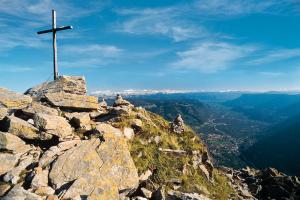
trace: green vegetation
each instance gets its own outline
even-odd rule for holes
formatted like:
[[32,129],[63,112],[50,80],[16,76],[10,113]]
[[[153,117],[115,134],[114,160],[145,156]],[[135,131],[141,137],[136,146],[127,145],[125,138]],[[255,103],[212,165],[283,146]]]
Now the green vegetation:
[[[121,128],[131,125],[132,120],[138,116],[143,122],[143,126],[137,130],[134,139],[130,143],[130,151],[140,175],[149,169],[154,172],[150,179],[151,181],[159,185],[165,185],[167,189],[174,189],[174,183],[170,180],[177,180],[181,181],[180,187],[178,190],[185,192],[209,193],[210,196],[215,199],[228,199],[228,197],[234,195],[233,189],[228,184],[228,180],[215,169],[213,173],[213,182],[208,181],[200,169],[194,169],[193,164],[193,152],[198,151],[200,154],[208,151],[200,139],[193,131],[191,128],[187,127],[184,133],[180,135],[170,131],[168,122],[158,115],[142,110],[137,111],[139,112],[135,112],[129,117],[123,117],[121,121],[114,124],[114,126]],[[169,153],[160,151],[159,148],[164,149],[181,150],[186,151],[186,154]]]

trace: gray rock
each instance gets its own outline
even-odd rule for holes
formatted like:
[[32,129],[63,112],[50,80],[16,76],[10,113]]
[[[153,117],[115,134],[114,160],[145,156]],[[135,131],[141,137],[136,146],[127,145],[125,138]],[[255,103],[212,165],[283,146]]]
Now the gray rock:
[[12,134],[22,138],[29,139],[38,139],[39,137],[39,133],[38,129],[33,126],[26,121],[23,120],[19,118],[12,116],[7,116],[5,119],[7,132],[12,133]]
[[57,80],[49,82],[42,83],[42,84],[28,90],[24,93],[34,97],[34,98],[38,100],[45,97],[45,94],[50,93],[54,93],[61,92],[79,95],[86,95],[87,93],[85,78],[84,77],[66,76],[60,76]]
[[15,155],[8,153],[0,153],[0,164],[1,162],[0,169],[0,176],[1,176],[9,171],[13,169],[18,162],[19,158],[19,155]]
[[65,116],[71,123],[75,128],[78,128],[86,130],[90,130],[91,128],[91,121],[89,113],[81,113],[75,112],[73,113],[66,113],[64,114]]
[[0,150],[4,150],[9,151],[15,154],[23,154],[31,150],[31,148],[30,146],[25,144],[25,142],[18,137],[14,135],[13,134],[0,132]]
[[29,117],[33,117],[36,113],[48,114],[49,115],[57,115],[55,116],[59,115],[58,111],[55,109],[45,106],[40,103],[36,102],[32,102],[32,104],[31,104],[27,107],[23,109],[22,108],[23,113],[29,116]]
[[174,133],[180,134],[184,132],[185,131],[185,127],[184,122],[180,114],[178,115],[177,116],[173,122],[172,124],[171,122],[171,128]]
[[49,176],[51,183],[54,187],[54,189],[58,189],[62,186],[79,178],[91,174],[95,175],[95,177],[98,177],[99,171],[103,163],[103,162],[98,155],[96,151],[96,147],[100,145],[100,140],[96,138],[88,141],[83,141],[77,146],[68,150],[63,154],[59,156],[52,166]]
[[125,127],[123,131],[123,133],[126,139],[131,140],[134,138],[134,130],[131,128]]
[[16,187],[12,188],[6,196],[1,199],[3,200],[41,200],[43,199],[39,196],[26,190],[19,186],[14,186]]
[[193,193],[186,193],[175,191],[171,191],[173,190],[169,191],[168,190],[167,200],[211,200],[211,199],[201,194]]
[[98,110],[99,108],[98,100],[97,97],[91,96],[87,96],[72,94],[62,92],[59,92],[55,93],[51,93],[45,94],[45,97],[48,102],[52,105],[57,107],[75,110]]
[[19,181],[21,172],[27,168],[33,161],[33,156],[29,154],[30,155],[23,156],[20,160],[17,167],[14,168],[8,172],[4,175],[3,180],[8,183],[15,184]]
[[2,88],[0,88],[0,107],[3,106],[10,109],[21,109],[27,106],[32,102],[32,98],[26,95],[24,95]]
[[121,95],[118,94],[116,97],[115,101],[113,105],[114,107],[123,106],[131,106],[133,105],[129,102],[123,99]]
[[45,131],[50,134],[55,135],[61,138],[63,138],[67,136],[72,135],[73,132],[71,126],[67,121],[65,118],[59,116],[49,115],[40,113],[36,113],[38,114],[35,114],[34,119],[35,126],[41,130]]
[[64,153],[64,151],[68,150],[68,149],[72,148],[77,145],[82,141],[78,140],[72,140],[70,141],[62,142],[57,145],[59,146],[53,146],[45,152],[42,156],[39,161],[39,166],[43,168],[47,167],[50,164],[60,155]]
[[34,176],[31,182],[31,188],[35,190],[36,190],[43,187],[47,187],[48,185],[48,176],[49,172],[46,168],[44,171],[41,167],[37,167],[34,171]]

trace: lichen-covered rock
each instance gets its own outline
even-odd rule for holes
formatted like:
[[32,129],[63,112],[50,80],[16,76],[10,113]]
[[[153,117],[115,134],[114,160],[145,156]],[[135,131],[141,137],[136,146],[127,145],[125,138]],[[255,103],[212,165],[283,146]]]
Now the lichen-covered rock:
[[49,178],[51,183],[54,187],[54,189],[58,189],[65,184],[69,183],[81,177],[87,176],[89,174],[93,174],[96,178],[99,173],[99,169],[100,169],[103,163],[96,151],[96,149],[100,144],[100,140],[96,138],[91,140],[86,141],[82,141],[79,145],[66,151],[64,154],[60,155],[57,159],[53,164],[51,170],[49,174]]
[[25,144],[25,142],[18,137],[14,135],[13,134],[0,132],[0,150],[4,150],[9,151],[15,154],[23,154],[27,152],[31,149],[30,146]]
[[104,133],[104,138],[105,142],[104,142],[98,147],[97,151],[100,157],[104,164],[102,166],[100,172],[100,176],[111,180],[118,186],[119,191],[134,188],[138,186],[139,179],[138,175],[137,170],[134,163],[129,151],[126,139],[122,136],[117,135],[111,132],[106,132],[108,133]]
[[73,94],[82,95],[86,95],[87,93],[85,78],[84,77],[66,76],[60,76],[59,78],[53,81],[49,82],[42,83],[42,84],[30,89],[24,93],[33,96],[34,98],[38,100],[44,97],[45,94],[50,93],[54,93],[61,92]]
[[24,95],[2,88],[0,88],[0,107],[1,105],[3,106],[10,109],[21,109],[27,106],[28,105],[32,102],[32,98],[30,96]]
[[73,109],[74,110],[95,110],[99,109],[98,98],[93,96],[87,96],[72,94],[62,92],[58,92],[56,93],[49,93],[45,94],[46,100],[52,105],[57,107]]
[[0,164],[1,162],[0,169],[0,176],[1,176],[9,171],[13,169],[18,162],[19,158],[19,155],[16,155],[8,153],[0,153]]
[[59,155],[63,154],[63,152],[77,145],[82,141],[78,140],[72,140],[70,141],[62,142],[57,145],[58,146],[53,146],[45,152],[42,156],[39,161],[39,166],[43,168],[47,167],[50,163],[54,161]]
[[4,119],[5,121],[5,125],[6,127],[4,128],[5,130],[6,131],[21,138],[30,139],[38,139],[39,137],[39,133],[38,129],[33,126],[26,121],[16,117],[12,116],[8,116]]
[[1,199],[3,200],[41,200],[43,199],[39,196],[24,189],[20,186],[18,185],[16,186],[10,190],[8,194]]
[[41,113],[51,115],[58,115],[58,111],[55,109],[45,106],[40,103],[36,102],[32,102],[32,104],[31,104],[25,108],[21,110],[24,111],[22,112],[29,116],[32,117],[37,113]]
[[45,131],[50,134],[55,135],[61,138],[63,138],[67,136],[72,135],[72,130],[71,126],[67,121],[65,118],[58,116],[51,115],[39,113],[36,113],[34,117],[34,122],[35,126],[41,130]]
[[91,128],[91,123],[90,114],[88,113],[80,113],[77,112],[73,113],[65,113],[65,116],[75,128],[80,128],[86,130],[90,130]]

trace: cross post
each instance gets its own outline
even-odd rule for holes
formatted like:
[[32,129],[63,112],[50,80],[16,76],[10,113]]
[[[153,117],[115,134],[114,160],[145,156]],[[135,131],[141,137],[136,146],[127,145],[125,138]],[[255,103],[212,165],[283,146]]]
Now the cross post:
[[56,11],[54,10],[52,10],[52,29],[45,30],[37,32],[37,34],[43,34],[52,32],[53,36],[53,59],[54,75],[54,79],[55,81],[58,77],[58,72],[57,55],[57,47],[56,36],[56,32],[59,31],[70,29],[74,28],[71,26],[67,26],[57,27],[56,24]]

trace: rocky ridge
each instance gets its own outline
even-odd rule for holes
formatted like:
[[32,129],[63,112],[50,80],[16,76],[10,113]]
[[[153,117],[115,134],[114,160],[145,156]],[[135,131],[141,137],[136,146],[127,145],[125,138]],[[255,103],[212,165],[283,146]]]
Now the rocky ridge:
[[[88,96],[84,77],[76,77],[62,76],[55,81],[44,83],[25,92],[25,95],[0,88],[0,198],[5,200],[12,199],[50,200],[61,199],[139,200],[182,200],[235,199],[253,199],[262,197],[262,191],[269,186],[258,172],[250,178],[257,180],[252,186],[247,178],[235,178],[241,175],[227,169],[220,170],[215,168],[205,146],[200,139],[185,123],[179,115],[171,124],[159,116],[135,106],[118,95],[113,105],[109,106],[104,100],[99,103],[96,97]],[[289,184],[294,184],[293,197],[299,194],[297,178],[290,178],[284,187],[280,182],[272,181],[273,187],[282,186],[287,192],[291,188]],[[255,185],[259,185],[264,189],[253,191]]]

